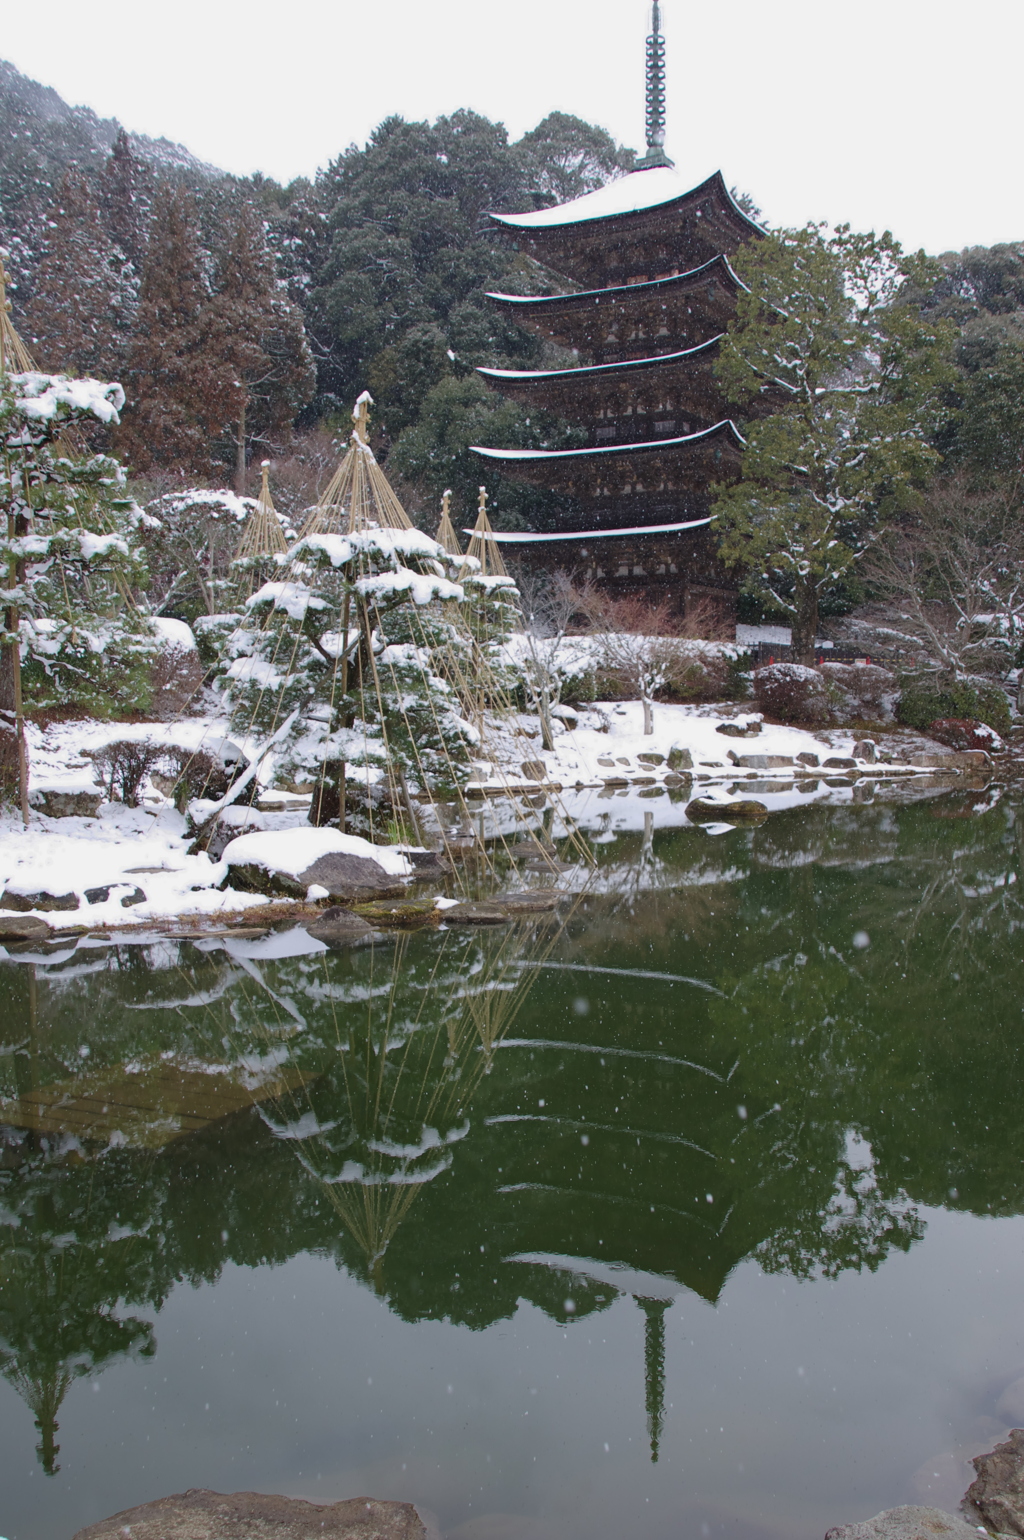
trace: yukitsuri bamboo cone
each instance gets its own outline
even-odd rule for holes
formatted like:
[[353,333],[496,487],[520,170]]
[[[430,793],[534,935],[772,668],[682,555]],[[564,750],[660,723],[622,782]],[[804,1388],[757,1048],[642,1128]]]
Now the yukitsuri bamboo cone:
[[270,557],[287,552],[287,542],[269,490],[269,461],[263,461],[261,467],[261,488],[256,508],[245,523],[235,556],[236,561],[248,559]]
[[362,392],[353,411],[354,426],[349,449],[300,533],[300,539],[316,534],[351,534],[375,527],[390,529],[411,529],[412,525],[396,495],[377,463],[368,442],[368,409],[373,403],[369,392]]
[[466,554],[479,560],[481,575],[507,577],[508,573],[487,514],[487,495],[485,487],[480,487],[478,515]]
[[264,570],[273,568],[276,557],[287,554],[287,542],[269,490],[269,460],[261,464],[261,488],[256,508],[245,522],[235,555],[233,565],[238,567],[236,595],[240,601],[251,596],[262,581]]
[[451,490],[446,490],[443,495],[441,516],[435,538],[448,554],[461,558],[464,554],[451,521],[450,514]]

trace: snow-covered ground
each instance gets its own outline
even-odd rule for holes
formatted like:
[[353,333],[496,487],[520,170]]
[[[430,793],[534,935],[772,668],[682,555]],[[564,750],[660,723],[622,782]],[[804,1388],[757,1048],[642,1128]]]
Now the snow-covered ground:
[[[927,773],[896,764],[860,765],[849,771],[823,764],[830,757],[849,758],[856,740],[842,729],[815,733],[793,727],[765,725],[755,736],[739,738],[719,733],[721,724],[757,721],[757,714],[732,706],[655,705],[652,734],[644,735],[640,702],[600,704],[581,713],[576,727],[558,722],[554,752],[542,751],[535,718],[521,716],[492,729],[487,738],[489,758],[475,765],[472,824],[488,838],[514,835],[540,822],[541,812],[529,799],[556,807],[556,834],[573,824],[601,842],[626,830],[685,825],[687,802],[696,796],[722,803],[754,797],[771,811],[822,801],[849,803],[870,794],[870,787]],[[49,817],[34,808],[27,830],[11,812],[0,821],[0,890],[16,896],[44,893],[67,898],[69,908],[32,910],[54,927],[138,927],[189,915],[208,919],[266,905],[268,899],[224,886],[229,866],[202,853],[190,856],[185,819],[156,787],[147,782],[139,808],[103,801],[96,817]],[[114,739],[136,738],[214,752],[230,741],[223,720],[199,717],[172,724],[77,722],[30,728],[31,790],[98,791],[92,753]],[[306,817],[308,799],[268,789],[259,802],[264,833],[246,839],[295,846],[298,865],[316,858],[298,844],[332,832],[310,830]],[[772,767],[738,767],[729,754],[767,756],[789,761]],[[396,873],[406,869],[399,852],[389,852],[383,864]],[[724,833],[733,827],[726,822],[703,825],[705,834]],[[682,779],[673,770],[680,755],[693,761]],[[796,762],[798,754],[816,755],[822,768]],[[909,748],[936,747],[913,739]]]
[[[820,765],[828,757],[850,757],[856,738],[842,729],[813,733],[797,727],[763,725],[754,737],[736,738],[717,731],[724,724],[761,723],[760,713],[724,706],[654,705],[652,734],[644,734],[641,702],[599,704],[580,713],[575,728],[556,722],[554,751],[542,751],[537,719],[524,715],[515,720],[512,731],[496,729],[488,736],[492,759],[477,762],[472,787],[491,791],[503,787],[522,788],[538,780],[568,788],[606,785],[609,781],[662,782],[675,772],[668,759],[674,749],[690,753],[694,781],[735,779],[737,773],[763,778],[767,767],[739,768],[731,757],[768,756],[791,761],[787,767],[771,767],[773,776],[808,776],[814,767],[794,762],[800,753],[816,755]],[[869,773],[907,773],[906,767],[869,766]],[[536,771],[539,764],[544,766],[543,778]]]

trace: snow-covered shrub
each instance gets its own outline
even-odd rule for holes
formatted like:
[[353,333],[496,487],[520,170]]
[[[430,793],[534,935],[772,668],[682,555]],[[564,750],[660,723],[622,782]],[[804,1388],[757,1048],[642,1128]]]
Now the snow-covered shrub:
[[779,721],[806,724],[817,724],[827,722],[829,714],[829,701],[824,679],[817,670],[798,664],[788,662],[768,665],[755,671],[753,675],[754,696],[759,709],[768,717]]
[[1005,751],[1005,745],[999,734],[991,727],[981,721],[967,718],[947,718],[932,722],[927,729],[928,736],[954,750],[983,750],[989,753],[1000,753]]
[[164,754],[164,747],[135,738],[109,742],[93,756],[97,768],[107,785],[110,800],[119,800],[129,807],[137,807],[143,783]]
[[[160,785],[172,799],[179,811],[184,812],[194,799],[218,800],[226,794],[234,777],[233,772],[218,758],[204,750],[172,746],[161,757],[161,768],[164,772]],[[253,796],[257,788],[253,782]]]
[[198,616],[191,627],[195,639],[200,661],[206,670],[217,667],[223,655],[227,639],[243,623],[244,617],[241,611],[230,611],[222,613]]
[[897,707],[897,719],[905,725],[925,730],[935,721],[950,718],[971,718],[986,724],[1003,735],[1009,730],[1011,723],[1010,708],[1005,692],[995,684],[983,679],[955,678],[938,674],[921,674],[902,677],[901,692]]
[[186,616],[193,625],[198,617],[217,613],[232,604],[234,580],[230,569],[244,523],[256,508],[255,500],[224,489],[187,488],[153,498],[145,505],[148,518],[145,540],[150,573],[149,599],[155,613],[169,609]]
[[824,662],[820,666],[820,672],[826,682],[833,717],[838,721],[869,720],[873,722],[891,722],[894,717],[895,703],[899,690],[896,678],[890,671],[877,665],[863,665]]

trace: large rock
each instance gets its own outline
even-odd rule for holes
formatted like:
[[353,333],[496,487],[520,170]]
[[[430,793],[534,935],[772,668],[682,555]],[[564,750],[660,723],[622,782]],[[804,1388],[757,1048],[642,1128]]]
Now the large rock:
[[825,1540],[979,1540],[977,1529],[970,1526],[965,1519],[930,1507],[907,1505],[884,1511],[866,1521],[833,1527],[826,1532]]
[[988,754],[980,750],[957,751],[914,754],[910,757],[909,762],[914,767],[956,771],[978,769],[983,769],[991,763]]
[[753,675],[754,692],[759,710],[765,715],[778,721],[808,724],[824,723],[829,717],[829,701],[824,679],[817,670],[795,663],[779,663],[756,669]]
[[762,724],[758,719],[743,723],[735,722],[726,722],[719,724],[716,728],[717,733],[727,736],[739,738],[746,738],[758,735],[762,730]]
[[328,1505],[316,1505],[302,1499],[248,1492],[225,1495],[199,1488],[126,1510],[77,1532],[72,1540],[122,1540],[129,1534],[132,1540],[431,1540],[431,1533],[412,1504],[359,1498]]
[[371,925],[362,918],[341,907],[332,907],[323,911],[316,919],[304,926],[309,935],[331,947],[337,948],[359,944],[375,934]]
[[0,897],[0,909],[19,912],[40,911],[67,911],[79,909],[79,899],[76,893],[55,894],[45,891],[22,893],[5,890]]
[[405,890],[404,884],[388,874],[372,859],[340,852],[322,855],[296,876],[262,866],[245,864],[230,864],[230,881],[233,886],[269,895],[277,894],[304,899],[310,886],[322,887],[332,904],[367,902],[401,896]]
[[40,787],[32,788],[29,799],[32,807],[44,815],[52,818],[73,817],[98,818],[100,805],[104,799],[103,791],[71,787]]
[[494,925],[506,923],[510,916],[509,910],[503,905],[491,901],[460,903],[441,911],[442,923],[460,925]]
[[693,765],[692,753],[687,747],[673,746],[668,755],[667,762],[669,770],[675,772],[692,769]]
[[1005,1442],[997,1445],[994,1450],[973,1460],[976,1478],[967,1489],[962,1505],[965,1514],[975,1525],[983,1524],[1003,1535],[1024,1537],[1024,1429],[1015,1428]]
[[686,817],[696,823],[720,822],[725,823],[759,823],[767,817],[768,810],[765,804],[753,799],[740,799],[720,802],[709,799],[695,798],[686,807]]
[[833,716],[839,721],[864,720],[885,723],[893,721],[895,703],[899,689],[896,677],[888,670],[877,665],[823,662],[819,670],[827,685]]
[[728,758],[738,767],[760,770],[787,767],[791,768],[794,764],[794,758],[786,756],[765,754],[761,753],[739,755],[732,751],[728,751]]
[[52,933],[50,928],[44,921],[32,916],[15,915],[8,913],[0,913],[0,942],[43,941],[48,940]]

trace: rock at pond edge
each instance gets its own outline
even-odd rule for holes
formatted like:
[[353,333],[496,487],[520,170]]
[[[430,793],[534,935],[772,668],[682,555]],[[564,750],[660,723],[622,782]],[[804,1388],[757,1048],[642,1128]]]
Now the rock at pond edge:
[[386,873],[379,863],[369,858],[340,852],[332,852],[320,857],[297,876],[256,864],[230,864],[228,881],[231,886],[268,895],[278,894],[304,899],[310,886],[321,886],[334,903],[361,903],[402,896],[405,891],[404,883]]
[[0,942],[9,941],[40,941],[48,939],[52,933],[50,927],[43,921],[33,916],[18,916],[0,913]]
[[352,945],[357,944],[374,934],[373,927],[363,918],[342,907],[334,906],[325,910],[314,920],[304,925],[307,934],[331,947]]
[[201,1489],[194,1489],[124,1511],[78,1531],[72,1540],[122,1540],[129,1532],[133,1540],[229,1540],[437,1540],[437,1532],[432,1524],[429,1529],[412,1504],[361,1498],[321,1506],[302,1499],[250,1492],[223,1494]]
[[982,1523],[1001,1534],[1024,1537],[1024,1429],[1016,1428],[1011,1431],[1009,1438],[988,1453],[972,1460],[977,1476],[967,1490],[962,1505],[964,1513],[976,1523]]
[[696,823],[713,822],[751,823],[764,821],[769,811],[764,803],[751,799],[740,799],[729,802],[716,802],[696,797],[685,809],[687,818]]
[[834,1527],[827,1531],[825,1540],[979,1540],[978,1531],[963,1518],[935,1508],[912,1505],[904,1505],[880,1513],[868,1520]]

